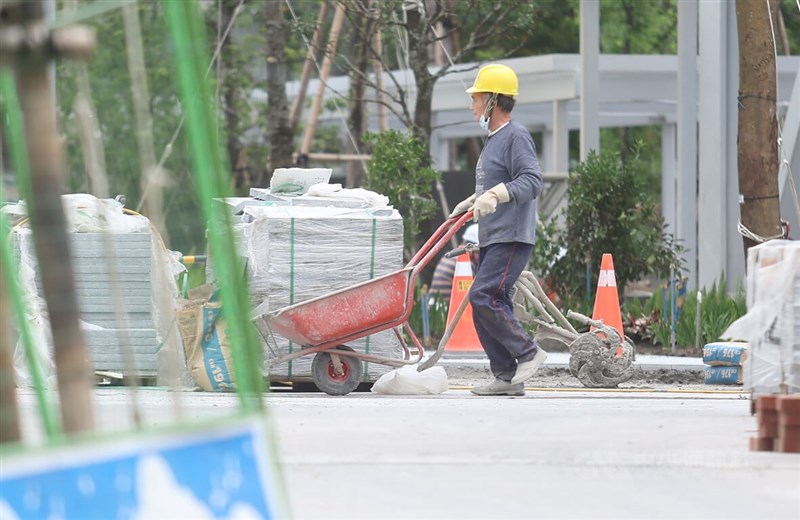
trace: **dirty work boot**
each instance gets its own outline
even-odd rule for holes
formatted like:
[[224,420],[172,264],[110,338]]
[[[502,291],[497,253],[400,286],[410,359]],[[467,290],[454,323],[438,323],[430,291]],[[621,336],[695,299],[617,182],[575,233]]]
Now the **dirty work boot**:
[[547,354],[541,347],[537,347],[535,354],[527,359],[519,358],[517,369],[515,374],[511,381],[512,384],[521,384],[533,375],[544,362],[547,358]]
[[496,379],[491,383],[484,386],[473,388],[470,393],[481,396],[525,396],[525,390],[522,383],[514,384],[500,379]]

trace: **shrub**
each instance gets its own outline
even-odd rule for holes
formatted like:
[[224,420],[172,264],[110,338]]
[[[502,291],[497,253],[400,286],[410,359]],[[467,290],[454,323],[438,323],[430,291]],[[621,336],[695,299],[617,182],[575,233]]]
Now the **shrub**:
[[[731,297],[728,293],[726,280],[723,276],[719,283],[715,284],[709,289],[701,291],[702,299],[700,321],[700,337],[698,342],[696,334],[696,319],[698,300],[696,291],[687,294],[683,302],[680,315],[675,325],[676,342],[677,346],[691,348],[698,344],[701,348],[705,344],[719,340],[722,333],[737,319],[746,313],[744,292],[740,286]],[[641,304],[638,300],[632,300],[625,303],[624,321],[627,333],[639,340],[651,340],[666,347],[670,345],[671,335],[671,327],[668,295],[664,296],[665,287],[660,291],[656,291],[650,299]]]
[[544,277],[551,288],[557,292],[564,304],[575,309],[587,307],[587,284],[592,291],[597,285],[600,261],[604,252],[613,254],[617,285],[621,295],[628,283],[649,275],[667,278],[672,269],[680,273],[682,248],[665,229],[665,224],[653,199],[645,194],[644,177],[638,173],[639,166],[638,153],[641,145],[637,145],[628,161],[622,162],[619,153],[604,152],[600,155],[593,151],[569,176],[568,206],[562,215],[565,224],[562,228],[556,224],[557,218],[539,224],[533,263],[534,270]]
[[364,140],[371,148],[372,157],[368,163],[368,172],[365,188],[379,192],[388,197],[392,205],[402,213],[404,220],[404,241],[406,258],[410,258],[417,248],[420,223],[433,216],[438,206],[431,196],[432,187],[441,174],[430,167],[426,149],[410,134],[390,130],[385,132],[365,134]]

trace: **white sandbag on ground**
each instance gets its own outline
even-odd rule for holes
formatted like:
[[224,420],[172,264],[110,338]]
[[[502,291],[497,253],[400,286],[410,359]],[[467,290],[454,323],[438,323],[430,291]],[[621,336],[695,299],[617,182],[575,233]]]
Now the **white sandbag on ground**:
[[443,393],[449,389],[447,376],[443,367],[438,366],[419,372],[415,366],[405,366],[399,369],[393,370],[381,376],[374,384],[371,391],[378,394],[389,395],[435,395]]

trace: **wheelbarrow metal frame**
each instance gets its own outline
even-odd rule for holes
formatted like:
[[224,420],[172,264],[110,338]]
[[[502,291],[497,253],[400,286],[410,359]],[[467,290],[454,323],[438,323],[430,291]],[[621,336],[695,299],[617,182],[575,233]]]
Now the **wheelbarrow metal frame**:
[[[414,285],[419,274],[473,215],[471,211],[462,215],[448,219],[436,230],[403,269],[266,314],[256,318],[262,322],[270,333],[275,330],[291,341],[300,345],[301,350],[269,360],[268,366],[273,367],[307,355],[334,350],[337,356],[353,357],[363,361],[396,367],[420,363],[424,355],[424,349],[416,335],[407,323],[414,306]],[[392,289],[405,291],[401,299],[391,300],[387,306],[395,309],[378,309],[387,313],[384,320],[372,320],[367,327],[345,326],[338,327],[340,331],[332,337],[316,340],[309,338],[308,329],[317,320],[324,320],[325,316],[311,315],[316,311],[324,311],[325,306],[348,298],[371,297],[377,285],[394,283]],[[393,329],[404,352],[403,359],[339,350],[335,347],[389,329]],[[434,356],[438,360],[457,321],[454,319],[441,341]],[[400,326],[407,332],[417,352],[414,359],[400,331]],[[307,329],[301,332],[296,330],[299,325]],[[459,316],[463,312],[465,305],[461,305]],[[388,294],[387,299],[394,297]],[[361,317],[355,317],[356,322]]]

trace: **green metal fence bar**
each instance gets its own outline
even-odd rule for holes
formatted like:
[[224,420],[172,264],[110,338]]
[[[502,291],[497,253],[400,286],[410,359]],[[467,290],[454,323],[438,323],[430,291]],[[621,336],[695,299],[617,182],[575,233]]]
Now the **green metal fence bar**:
[[262,381],[261,348],[249,319],[249,299],[242,264],[237,256],[230,213],[220,204],[213,204],[213,198],[228,196],[228,184],[222,174],[230,169],[223,166],[228,162],[214,132],[217,125],[209,103],[211,96],[200,64],[205,63],[206,43],[195,1],[169,1],[164,4],[167,21],[175,48],[177,72],[197,180],[198,192],[209,228],[209,237],[215,268],[218,272],[223,304],[223,313],[229,328],[238,392],[243,410],[247,412],[262,409],[261,393]]
[[[41,420],[47,437],[53,439],[61,436],[62,432],[52,406],[47,400],[41,368],[36,360],[33,341],[26,317],[25,306],[16,277],[17,270],[11,251],[9,230],[4,217],[0,214],[0,261],[4,267],[1,271],[6,275],[2,282],[6,284],[18,322],[21,337],[33,384]],[[31,182],[25,142],[22,116],[13,76],[8,70],[0,70],[0,112],[3,116],[10,157],[24,200],[31,201]]]

